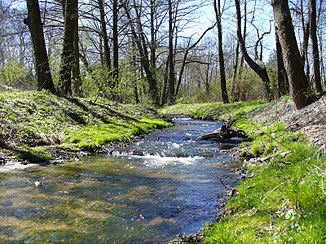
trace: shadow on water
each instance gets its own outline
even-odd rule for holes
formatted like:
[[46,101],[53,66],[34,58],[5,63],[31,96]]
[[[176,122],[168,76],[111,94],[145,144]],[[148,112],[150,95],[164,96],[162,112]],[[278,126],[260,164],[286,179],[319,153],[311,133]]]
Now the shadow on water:
[[226,155],[219,153],[220,143],[199,140],[200,135],[216,129],[220,124],[211,122],[195,121],[185,117],[180,117],[175,120],[176,126],[152,134],[135,142],[127,148],[119,149],[114,155],[84,158],[80,161],[60,165],[34,168],[28,173],[20,172],[0,175],[0,239],[4,241],[48,242],[58,242],[65,241],[83,243],[89,242],[116,243],[162,243],[172,239],[179,233],[194,233],[207,221],[214,221],[216,211],[226,190],[221,184],[220,179],[231,188],[237,184],[238,178],[234,170],[239,164]]

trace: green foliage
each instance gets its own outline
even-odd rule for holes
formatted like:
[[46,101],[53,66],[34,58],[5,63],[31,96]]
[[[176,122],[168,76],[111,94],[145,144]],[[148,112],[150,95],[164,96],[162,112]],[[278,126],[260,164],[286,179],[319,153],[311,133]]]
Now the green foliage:
[[209,236],[205,238],[202,242],[204,244],[214,243],[219,244],[217,243],[226,244],[235,244],[240,242],[233,233],[232,229],[229,228],[233,228],[232,227],[229,222],[227,218],[224,219],[220,221],[218,226],[214,226],[214,228],[210,230],[209,234],[211,234]]
[[[22,88],[28,86],[28,84],[26,77],[26,71],[24,66],[20,64],[18,60],[14,58],[12,58],[9,62],[0,64],[0,83],[10,86],[13,86]],[[34,84],[29,84],[31,86]]]
[[99,92],[101,92],[106,95],[110,95],[108,80],[109,74],[109,70],[104,68],[105,67],[94,67],[91,73],[83,77],[82,90],[85,96],[88,97],[95,97],[97,96]]
[[[231,91],[232,89],[231,87],[234,87],[234,91],[236,96],[240,101],[261,100],[266,100],[265,87],[262,81],[254,71],[248,68],[244,68],[242,71],[241,76],[239,74],[237,77],[237,81],[236,79],[235,84],[231,83],[234,81],[229,80],[227,83],[232,86],[229,88]],[[231,99],[233,99],[236,97],[231,97],[231,92],[230,95]]]
[[[93,97],[94,99],[99,96],[118,102],[131,104],[135,103],[135,86],[139,90],[146,86],[146,82],[142,79],[137,78],[134,70],[130,68],[127,64],[121,63],[119,67],[119,76],[116,81],[112,76],[112,72],[105,67],[94,67],[91,74],[88,74],[83,77],[82,90],[86,97]],[[149,104],[147,95],[146,91],[139,93],[142,104]]]

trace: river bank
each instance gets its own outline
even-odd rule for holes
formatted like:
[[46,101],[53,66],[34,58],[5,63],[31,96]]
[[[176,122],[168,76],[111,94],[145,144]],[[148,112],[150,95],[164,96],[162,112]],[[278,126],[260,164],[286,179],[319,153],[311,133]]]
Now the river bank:
[[85,155],[94,155],[100,153],[107,152],[122,144],[127,143],[135,137],[155,129],[162,128],[172,125],[161,116],[153,109],[139,105],[124,105],[110,102],[100,98],[94,103],[92,99],[80,99],[69,97],[59,97],[46,91],[38,92],[5,90],[0,95],[0,172],[16,169],[22,170],[32,164],[55,164]]
[[207,221],[214,221],[216,206],[223,204],[222,196],[228,193],[224,185],[234,187],[239,183],[239,177],[235,171],[239,166],[239,162],[224,154],[217,154],[216,142],[200,140],[200,135],[220,127],[222,123],[193,120],[185,115],[173,118],[175,126],[153,132],[132,142],[111,155],[85,157],[54,166],[50,165],[45,167],[35,166],[23,172],[11,172],[7,174],[1,174],[0,227],[0,239],[4,242],[47,242],[51,241],[60,242],[138,243],[163,243],[169,241],[179,233],[192,233],[199,229]]
[[[216,104],[196,105],[184,106],[182,110],[193,116],[207,119],[224,119],[232,116],[237,118],[236,126],[246,131],[249,136],[250,141],[242,143],[240,147],[233,150],[232,154],[237,154],[244,159],[244,167],[240,171],[244,178],[228,202],[223,215],[216,223],[209,223],[199,232],[192,236],[186,236],[173,243],[181,243],[197,242],[210,243],[255,243],[278,242],[297,242],[320,243],[325,241],[325,185],[325,108],[325,96],[317,102],[301,110],[296,110],[292,101],[286,98],[265,105],[259,104],[247,104],[239,110],[228,113],[228,105],[221,105],[218,109]],[[178,108],[183,106],[178,105],[163,111],[169,113],[179,113]],[[224,115],[221,111],[225,111]]]
[[[269,104],[258,102],[244,102],[225,105],[220,103],[208,104],[178,105],[164,109],[160,112],[167,114],[188,114],[197,119],[216,120],[227,120],[232,117],[237,118],[236,126],[246,131],[249,136],[249,141],[245,142],[238,148],[224,151],[241,156],[244,160],[244,167],[238,171],[244,179],[236,190],[234,190],[218,223],[209,223],[204,228],[201,235],[197,233],[191,241],[201,241],[205,243],[228,242],[236,243],[285,242],[295,241],[322,242],[325,238],[325,196],[325,96],[317,102],[299,111],[295,109],[292,101],[284,98]],[[0,117],[1,121],[0,148],[1,170],[23,170],[33,164],[57,164],[72,158],[78,159],[85,155],[92,155],[113,150],[120,144],[128,143],[132,138],[155,129],[172,125],[152,109],[137,106],[114,104],[99,99],[95,105],[89,100],[55,96],[46,92],[30,92],[8,91],[0,94]]]

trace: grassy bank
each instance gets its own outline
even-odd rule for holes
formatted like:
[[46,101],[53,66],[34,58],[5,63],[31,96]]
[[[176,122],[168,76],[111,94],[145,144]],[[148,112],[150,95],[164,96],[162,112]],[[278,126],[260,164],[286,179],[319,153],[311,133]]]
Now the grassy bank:
[[234,115],[238,118],[236,126],[246,131],[250,136],[251,141],[241,144],[241,154],[248,159],[246,165],[248,177],[240,183],[237,189],[237,194],[231,197],[226,208],[225,216],[216,223],[208,223],[209,228],[204,234],[203,243],[326,243],[326,191],[325,184],[326,178],[325,155],[319,152],[305,140],[301,134],[289,131],[285,125],[279,122],[267,124],[254,124],[244,113],[262,105],[255,103],[238,103],[229,105],[212,104],[200,105],[189,105],[181,110],[177,110],[180,105],[163,110],[168,113],[178,113],[184,111],[191,115],[217,119]]
[[182,114],[189,115],[197,119],[212,120],[216,120],[227,119],[235,116],[239,117],[247,112],[252,111],[266,103],[258,101],[254,101],[252,102],[241,102],[229,104],[224,104],[219,102],[217,103],[211,103],[189,104],[179,104],[161,109],[160,112],[164,114]]
[[107,101],[98,100],[95,105],[87,99],[79,99],[67,97],[59,97],[45,91],[37,92],[5,91],[0,94],[0,148],[3,153],[31,162],[41,162],[50,160],[54,155],[70,151],[77,151],[81,150],[94,151],[98,149],[103,145],[107,143],[119,141],[119,142],[128,141],[136,135],[149,132],[150,130],[164,127],[170,125],[158,116],[155,111],[144,107],[131,105],[111,104]]

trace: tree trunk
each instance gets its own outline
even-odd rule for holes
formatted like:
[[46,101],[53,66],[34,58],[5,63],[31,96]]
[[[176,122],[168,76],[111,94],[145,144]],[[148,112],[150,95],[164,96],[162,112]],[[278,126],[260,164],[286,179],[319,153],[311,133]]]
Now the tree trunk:
[[176,101],[175,100],[175,83],[174,64],[174,55],[173,36],[174,32],[173,23],[173,15],[172,0],[170,0],[168,1],[169,13],[169,56],[168,54],[169,62],[169,96],[170,98],[169,103],[170,105],[174,105]]
[[310,25],[311,25],[310,29],[312,45],[313,53],[313,68],[314,80],[317,92],[322,92],[321,78],[320,71],[319,49],[318,47],[317,28],[316,0],[310,0]]
[[79,38],[78,19],[78,0],[74,1],[75,4],[73,8],[74,8],[75,12],[75,17],[73,20],[73,28],[74,38],[73,45],[74,59],[74,63],[72,73],[74,84],[74,91],[77,96],[82,96],[82,89],[81,91],[82,82],[80,74],[80,66],[79,61],[80,63],[79,43]]
[[237,39],[235,51],[235,58],[233,68],[233,72],[232,87],[231,94],[233,103],[234,102],[238,101],[239,99],[238,85],[238,81],[236,81],[238,74],[239,56],[239,42],[237,37]]
[[[167,92],[168,84],[168,74],[166,71],[164,75],[163,87],[161,99],[161,106],[165,106],[163,105],[167,104],[168,98],[168,90]],[[169,65],[169,59],[167,59],[165,65],[165,69],[167,72]],[[177,91],[178,93],[178,88]]]
[[151,10],[150,15],[150,23],[151,41],[151,45],[150,49],[151,51],[151,65],[154,69],[156,66],[156,49],[157,45],[156,40],[156,31],[155,24],[156,6],[156,2],[155,0],[151,0],[150,5]]
[[289,83],[285,68],[284,66],[283,57],[281,46],[279,40],[279,38],[275,30],[276,48],[277,60],[278,78],[278,96],[280,97],[288,94],[289,92]]
[[136,76],[134,81],[133,84],[134,95],[135,103],[138,104],[140,103],[138,88],[137,84],[138,74],[137,60],[136,53],[136,46],[134,41],[132,39],[131,41],[131,51],[132,49],[131,62],[132,68],[136,71],[135,74]]
[[113,42],[113,83],[113,87],[116,86],[119,74],[119,65],[118,61],[119,59],[119,55],[118,48],[119,50],[118,41],[118,0],[113,0]]
[[108,36],[106,26],[105,16],[104,5],[104,0],[98,0],[99,8],[100,12],[100,16],[101,28],[103,42],[104,50],[104,58],[106,66],[110,71],[111,68],[111,60],[109,44]]
[[125,10],[127,19],[128,19],[132,35],[140,56],[140,61],[143,68],[146,74],[146,78],[148,82],[149,89],[149,93],[150,97],[155,105],[159,106],[159,96],[157,82],[155,75],[152,72],[149,59],[148,56],[147,47],[144,35],[140,18],[138,12],[137,15],[137,22],[138,28],[137,32],[132,19],[126,2],[124,2],[123,6]]
[[267,97],[270,102],[271,100],[270,81],[265,67],[262,67],[256,63],[253,59],[251,59],[247,52],[244,39],[243,39],[241,31],[241,19],[240,2],[239,0],[235,0],[237,19],[237,34],[240,44],[242,53],[244,58],[246,62],[250,67],[262,80],[265,86],[265,92]]
[[74,61],[74,18],[76,18],[76,12],[77,12],[75,8],[77,0],[64,0],[66,4],[63,4],[64,10],[64,38],[62,56],[61,60],[60,81],[60,89],[61,93],[67,95],[72,93],[72,88],[71,90],[72,85],[71,80],[72,68]]
[[[236,101],[243,100],[245,100],[245,91],[243,92],[241,88],[241,83],[243,78],[244,64],[244,57],[242,53],[241,52],[240,60],[238,76],[238,80],[236,90],[237,97]],[[246,43],[247,33],[247,15],[248,17],[247,8],[247,0],[244,0],[244,4],[243,2],[244,8],[244,12],[243,17],[244,21],[243,26],[243,33],[242,38],[244,42],[245,43]],[[237,47],[239,50],[241,45],[238,36],[237,38]]]
[[29,28],[33,45],[35,60],[35,65],[38,83],[38,90],[47,89],[54,93],[56,92],[52,79],[46,49],[42,24],[41,20],[38,0],[26,0],[28,13],[28,17],[24,19],[24,22]]
[[301,21],[303,37],[301,45],[301,55],[304,65],[307,61],[308,64],[308,50],[310,31],[310,11],[309,9],[307,21],[306,19],[305,21],[305,16],[304,5],[303,0],[300,0],[300,7]]
[[288,0],[272,0],[273,10],[276,29],[278,35],[282,50],[285,67],[289,81],[292,87],[292,95],[297,108],[300,109],[306,106],[314,101],[309,85],[307,78],[304,71],[304,65],[301,58],[294,31],[291,15],[288,4]]
[[222,99],[224,103],[229,103],[229,102],[226,85],[226,81],[225,66],[224,62],[223,45],[222,33],[221,16],[221,7],[220,0],[218,0],[216,3],[216,0],[214,0],[214,9],[216,17],[217,22],[218,34],[218,50],[219,62],[221,89],[222,95]]

